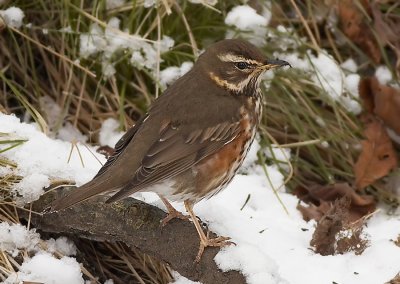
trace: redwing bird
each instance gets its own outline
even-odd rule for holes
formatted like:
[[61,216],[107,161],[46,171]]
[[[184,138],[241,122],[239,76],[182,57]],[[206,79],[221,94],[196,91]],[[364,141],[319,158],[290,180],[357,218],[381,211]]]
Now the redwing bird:
[[119,140],[115,147],[115,152],[92,180],[66,196],[54,202],[52,210],[57,211],[74,205],[96,195],[117,191],[106,203],[122,200],[136,192],[157,192],[170,213],[163,221],[163,226],[174,217],[185,218],[182,214],[174,209],[167,200],[183,201],[188,212],[197,229],[200,239],[200,248],[196,260],[199,261],[205,247],[230,245],[229,238],[221,237],[211,239],[206,236],[192,209],[193,205],[201,199],[211,197],[227,186],[242,163],[252,143],[260,120],[262,95],[259,86],[261,74],[265,71],[290,64],[285,61],[265,59],[262,53],[253,45],[245,41],[237,39],[228,39],[216,43],[207,48],[205,52],[201,54],[191,70],[170,86],[150,107],[147,114]]

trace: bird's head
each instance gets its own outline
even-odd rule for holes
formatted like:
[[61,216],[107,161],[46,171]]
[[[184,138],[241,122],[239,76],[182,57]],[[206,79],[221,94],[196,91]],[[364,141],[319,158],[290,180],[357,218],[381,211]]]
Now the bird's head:
[[254,89],[258,88],[260,75],[264,72],[271,69],[283,66],[291,66],[288,62],[281,60],[272,60],[266,59],[260,51],[253,45],[246,41],[238,39],[226,39],[218,42],[208,47],[204,53],[199,58],[196,64],[203,69],[213,82],[219,86],[236,93],[252,93],[245,91],[249,88]]

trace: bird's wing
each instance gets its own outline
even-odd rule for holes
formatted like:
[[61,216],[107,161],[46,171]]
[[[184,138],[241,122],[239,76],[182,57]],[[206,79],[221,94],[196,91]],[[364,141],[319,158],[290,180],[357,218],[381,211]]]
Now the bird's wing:
[[142,123],[147,117],[147,115],[145,115],[132,127],[124,134],[116,144],[114,148],[114,152],[112,156],[109,157],[107,161],[102,167],[93,179],[97,178],[107,171],[114,163],[118,157],[122,154],[135,135],[142,124]]
[[189,131],[185,131],[190,127],[186,126],[175,125],[172,123],[168,124],[162,131],[159,138],[149,149],[143,159],[141,165],[136,172],[131,182],[124,187],[106,202],[113,202],[128,196],[137,191],[177,175],[187,170],[204,158],[214,153],[225,145],[228,144],[238,136],[240,132],[240,121],[229,121],[220,123],[206,128]]

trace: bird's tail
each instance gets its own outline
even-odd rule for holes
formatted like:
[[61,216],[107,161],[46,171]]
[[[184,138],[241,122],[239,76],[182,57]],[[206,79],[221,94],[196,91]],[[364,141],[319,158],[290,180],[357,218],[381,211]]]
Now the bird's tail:
[[59,211],[65,209],[82,202],[94,196],[102,193],[107,192],[112,190],[112,188],[109,188],[107,182],[100,182],[95,179],[86,184],[74,190],[70,193],[63,197],[55,200],[51,205],[50,212],[54,212]]

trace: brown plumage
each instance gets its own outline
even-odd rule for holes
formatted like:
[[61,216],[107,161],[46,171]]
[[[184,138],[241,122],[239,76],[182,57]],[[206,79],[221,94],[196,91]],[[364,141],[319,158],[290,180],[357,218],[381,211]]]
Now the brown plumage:
[[117,201],[139,191],[153,191],[159,194],[170,212],[171,217],[167,217],[167,222],[173,217],[181,217],[165,199],[184,201],[201,238],[201,247],[198,257],[198,261],[205,246],[221,246],[229,243],[226,238],[207,239],[192,212],[192,205],[203,198],[212,196],[228,184],[243,161],[254,138],[261,114],[261,94],[259,88],[260,75],[266,70],[290,64],[280,60],[266,60],[258,49],[246,41],[234,39],[221,41],[209,47],[199,58],[190,71],[175,82],[152,104],[147,114],[130,129],[116,145],[114,154],[100,170],[93,180],[75,190],[67,196],[55,201],[51,210],[56,211],[72,206],[93,196],[118,190],[107,202]]

